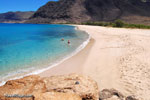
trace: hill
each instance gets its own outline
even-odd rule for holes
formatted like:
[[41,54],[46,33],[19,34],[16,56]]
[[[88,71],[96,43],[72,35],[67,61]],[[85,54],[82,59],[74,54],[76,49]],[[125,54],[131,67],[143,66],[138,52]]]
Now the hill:
[[33,11],[25,12],[21,12],[17,11],[19,12],[13,12],[1,13],[0,16],[0,23],[22,23],[26,21],[27,19],[28,21],[28,18],[32,16],[34,13]]
[[150,25],[150,12],[149,14],[150,8],[150,2],[145,0],[60,0],[57,2],[51,1],[49,2],[45,5],[39,8],[32,17],[29,18],[31,19],[26,22],[31,23],[78,23],[92,21],[98,21],[111,22],[117,19],[120,19],[126,22],[130,23],[141,24]]

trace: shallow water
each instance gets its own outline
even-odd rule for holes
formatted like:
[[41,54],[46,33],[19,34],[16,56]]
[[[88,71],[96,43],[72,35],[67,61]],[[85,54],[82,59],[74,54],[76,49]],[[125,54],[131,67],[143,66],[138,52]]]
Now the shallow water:
[[[77,30],[75,30],[75,27],[66,25],[58,25],[38,24],[0,24],[0,82],[10,79],[19,75],[24,75],[35,70],[40,69],[46,68],[63,59],[76,50],[84,41],[88,39],[89,35],[84,32]],[[71,41],[70,45],[69,46],[67,42],[69,40]],[[64,41],[61,41],[62,38],[64,38]]]

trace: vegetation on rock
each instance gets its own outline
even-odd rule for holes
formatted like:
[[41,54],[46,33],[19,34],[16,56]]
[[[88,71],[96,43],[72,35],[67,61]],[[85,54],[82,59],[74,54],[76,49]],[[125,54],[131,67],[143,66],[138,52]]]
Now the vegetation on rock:
[[150,25],[136,24],[130,24],[126,23],[121,20],[117,20],[113,22],[90,22],[80,23],[83,25],[89,25],[102,26],[112,27],[125,28],[135,28],[146,29],[150,29]]

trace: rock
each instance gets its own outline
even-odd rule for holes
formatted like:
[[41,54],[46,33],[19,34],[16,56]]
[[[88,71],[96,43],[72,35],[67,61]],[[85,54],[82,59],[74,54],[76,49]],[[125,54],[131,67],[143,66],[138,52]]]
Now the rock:
[[113,96],[110,98],[104,100],[122,100],[124,99],[120,99],[116,96]]
[[46,90],[46,86],[43,80],[38,76],[29,76],[25,77],[21,79],[13,80],[6,82],[6,84],[4,86],[0,87],[0,94],[31,94],[35,92],[45,92]]
[[136,96],[128,96],[128,98],[127,96],[125,100],[139,100],[134,97]]
[[[74,93],[80,95],[81,98],[87,99],[91,99],[98,100],[99,96],[98,95],[98,87],[96,82],[92,80],[88,77],[84,77],[79,75],[73,74],[69,75],[59,76],[55,76],[48,78],[44,78],[44,81],[46,84],[47,91],[57,92],[70,93]],[[80,84],[77,85],[74,83],[78,81]]]
[[35,95],[35,100],[82,100],[82,98],[78,95],[69,93],[65,93],[53,92],[48,92],[44,93],[41,93],[39,96],[39,93],[33,95]]
[[107,98],[111,98],[113,96],[110,90],[106,89],[105,89],[101,91],[99,95],[100,100],[107,99]]
[[[33,95],[35,99],[36,100],[56,100],[60,100],[59,98],[61,98],[61,100],[76,100],[86,99],[99,100],[98,89],[97,83],[88,77],[75,74],[71,74],[69,75],[55,76],[44,78],[42,78],[38,76],[28,76],[21,79],[13,80],[6,82],[6,84],[5,85],[0,87],[0,100],[18,100],[18,98],[9,98],[4,96],[7,95],[16,95],[14,94],[26,96],[29,95]],[[29,98],[22,98],[22,100],[32,100],[32,97],[27,97]],[[75,84],[76,82],[80,84]]]
[[[112,100],[110,99],[114,100],[123,100],[124,97],[123,94],[118,91],[114,89],[105,89],[101,91],[99,95],[99,99],[102,100]],[[117,99],[116,98],[114,99],[112,98],[117,97]]]
[[82,100],[82,99],[79,95],[68,93],[62,93],[56,92],[52,92],[38,93],[38,92],[34,94],[34,97],[22,98],[11,98],[1,97],[0,95],[0,100]]
[[112,94],[113,95],[114,95],[120,98],[120,99],[124,98],[124,95],[120,92],[114,89],[110,89],[110,90]]
[[80,84],[77,80],[75,83],[76,85]]

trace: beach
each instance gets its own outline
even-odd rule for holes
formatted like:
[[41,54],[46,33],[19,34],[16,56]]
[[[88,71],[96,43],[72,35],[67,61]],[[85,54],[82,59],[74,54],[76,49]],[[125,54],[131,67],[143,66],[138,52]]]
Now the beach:
[[107,88],[108,89],[113,88],[118,90],[126,95],[131,95],[131,94],[136,96],[141,100],[150,100],[150,84],[149,86],[150,80],[150,72],[149,74],[150,68],[150,42],[149,44],[150,38],[150,30],[142,29],[134,29],[116,28],[106,27],[94,26],[76,25],[77,29],[85,31],[90,34],[91,38],[90,41],[86,47],[78,53],[60,64],[46,71],[39,74],[40,76],[45,77],[51,76],[54,75],[61,75],[65,74],[76,73],[90,76],[92,78],[97,82],[100,90]]

